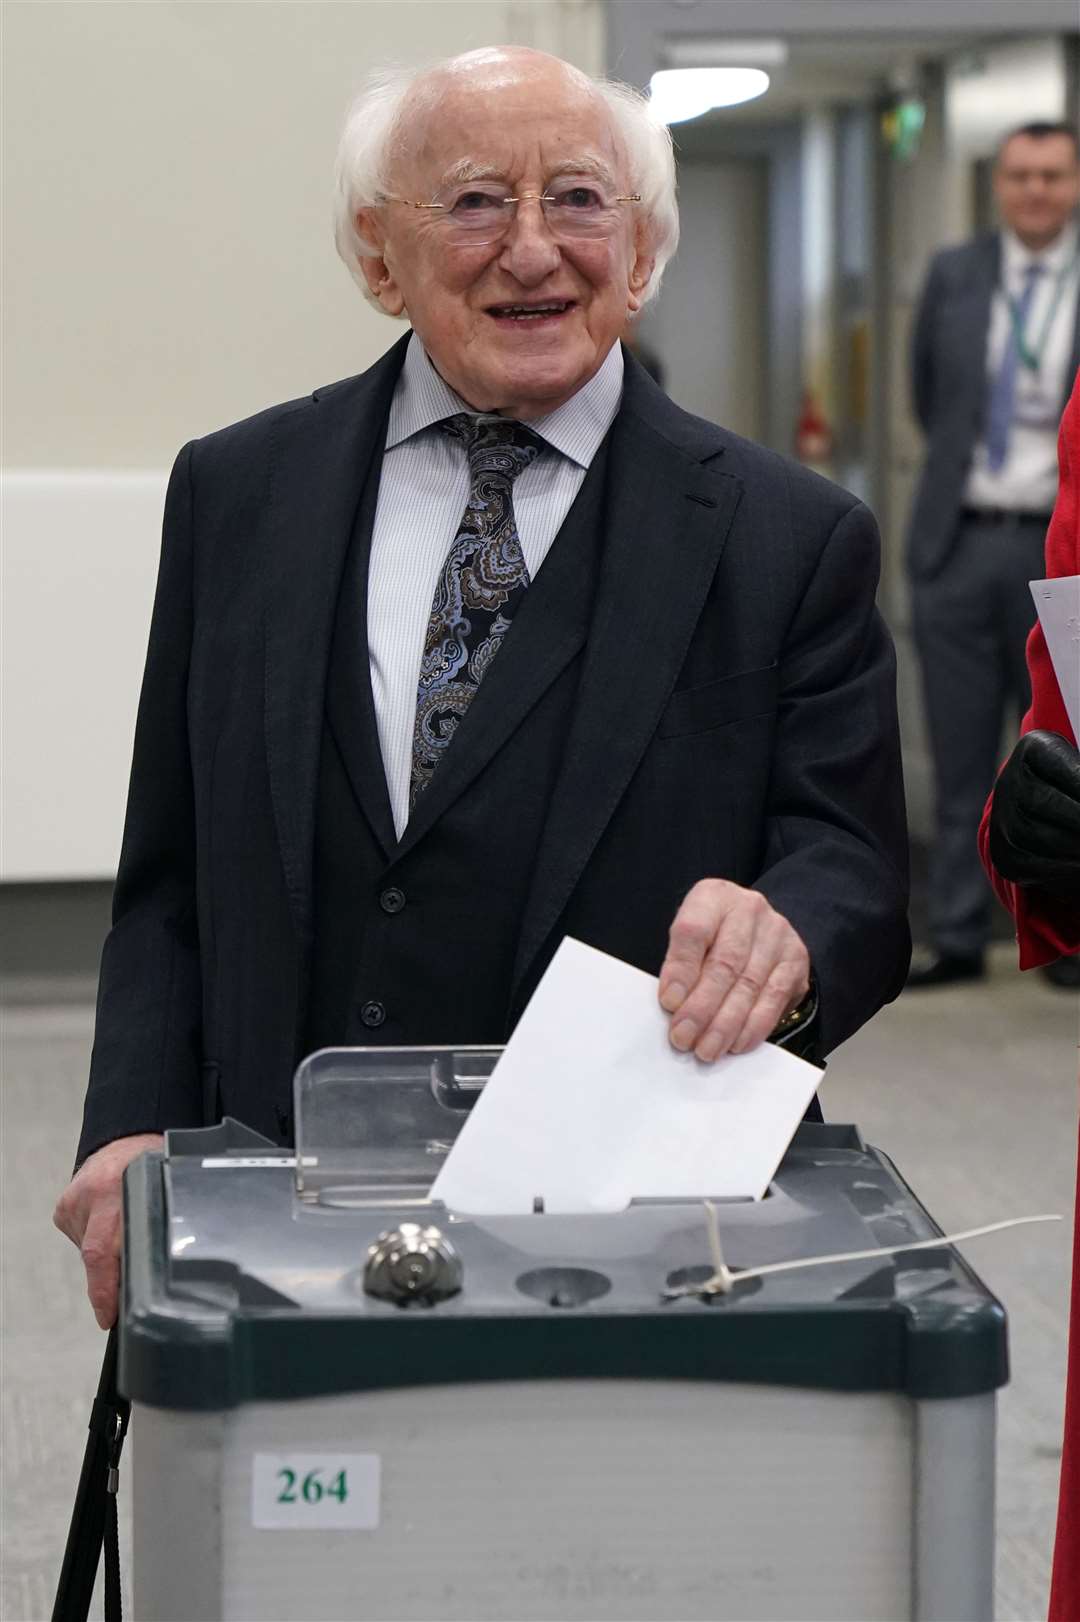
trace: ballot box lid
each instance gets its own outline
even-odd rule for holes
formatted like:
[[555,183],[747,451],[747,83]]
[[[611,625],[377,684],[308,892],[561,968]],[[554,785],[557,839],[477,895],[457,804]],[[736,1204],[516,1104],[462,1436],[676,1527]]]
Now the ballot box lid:
[[[886,1156],[866,1144],[854,1126],[802,1123],[764,1199],[713,1207],[734,1288],[712,1299],[671,1292],[703,1282],[712,1272],[706,1200],[636,1200],[624,1212],[465,1217],[428,1198],[429,1185],[498,1055],[498,1049],[334,1050],[305,1063],[297,1077],[297,1151],[282,1150],[238,1122],[167,1134],[165,1149],[135,1160],[126,1173],[120,1388],[134,1401],[173,1409],[225,1409],[244,1403],[437,1383],[564,1378],[661,1378],[763,1383],[844,1391],[891,1391],[917,1398],[951,1398],[991,1391],[1007,1381],[1007,1328],[1004,1309],[942,1232]],[[435,1228],[460,1274],[457,1288],[427,1305],[372,1294],[372,1248],[407,1222]],[[754,1276],[755,1269],[806,1259],[921,1245],[929,1247]]]

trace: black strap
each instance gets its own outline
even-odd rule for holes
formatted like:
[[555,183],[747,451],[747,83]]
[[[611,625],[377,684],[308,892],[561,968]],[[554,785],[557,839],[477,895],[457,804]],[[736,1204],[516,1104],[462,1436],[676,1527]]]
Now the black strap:
[[104,1573],[104,1612],[105,1622],[122,1622],[122,1611],[117,1504],[115,1491],[107,1495],[104,1537],[105,1568]]
[[51,1622],[86,1622],[103,1545],[105,1549],[105,1622],[122,1622],[116,1495],[120,1457],[130,1415],[130,1405],[117,1392],[117,1332],[114,1327],[109,1334],[96,1397],[91,1408],[88,1435]]
[[130,1416],[130,1404],[117,1393],[114,1378],[109,1416],[110,1440],[106,1481],[106,1507],[103,1542],[105,1562],[104,1585],[104,1622],[122,1622],[122,1607],[119,1548],[117,1498],[119,1482],[119,1464]]

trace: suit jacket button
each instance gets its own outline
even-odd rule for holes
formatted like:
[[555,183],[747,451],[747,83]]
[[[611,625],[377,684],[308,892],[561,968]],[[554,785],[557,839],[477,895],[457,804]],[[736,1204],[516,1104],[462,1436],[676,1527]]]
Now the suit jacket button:
[[406,898],[404,892],[398,887],[389,887],[380,894],[379,903],[384,912],[392,915],[401,912],[406,904]]
[[369,1028],[377,1028],[383,1024],[386,1018],[386,1009],[381,1002],[373,1000],[364,1003],[360,1011],[360,1016],[364,1025]]

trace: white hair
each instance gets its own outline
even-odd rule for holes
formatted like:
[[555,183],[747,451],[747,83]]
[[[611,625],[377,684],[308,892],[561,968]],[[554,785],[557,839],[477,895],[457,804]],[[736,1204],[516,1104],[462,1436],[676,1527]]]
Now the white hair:
[[[375,205],[381,196],[392,191],[391,170],[405,123],[405,107],[415,87],[445,64],[435,66],[386,69],[371,75],[350,108],[341,134],[335,167],[334,235],[338,253],[366,298],[382,309],[369,287],[359,262],[377,252],[357,231],[357,211]],[[628,166],[627,186],[642,199],[636,206],[647,225],[649,249],[655,260],[644,298],[649,301],[659,289],[664,269],[675,251],[679,235],[674,154],[670,130],[652,113],[647,96],[625,83],[580,73],[580,77],[605,104]],[[580,71],[566,66],[577,77]]]

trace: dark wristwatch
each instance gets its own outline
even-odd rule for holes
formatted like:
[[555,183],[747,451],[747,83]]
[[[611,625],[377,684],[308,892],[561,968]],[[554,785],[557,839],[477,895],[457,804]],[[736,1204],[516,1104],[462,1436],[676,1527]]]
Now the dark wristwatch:
[[819,1002],[816,978],[811,974],[810,987],[802,1001],[779,1021],[768,1038],[769,1042],[801,1057],[811,1057],[809,1050],[813,1048],[816,1033],[813,1028],[816,1024]]

